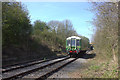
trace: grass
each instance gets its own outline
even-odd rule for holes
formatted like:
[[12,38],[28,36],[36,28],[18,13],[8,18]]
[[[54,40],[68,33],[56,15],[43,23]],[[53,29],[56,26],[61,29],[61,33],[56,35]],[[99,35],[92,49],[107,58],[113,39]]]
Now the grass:
[[104,59],[104,60],[99,58],[99,56],[94,57],[96,58],[88,59],[88,63],[86,63],[91,65],[86,68],[81,70],[81,74],[82,78],[118,78],[118,71],[117,67],[118,69],[118,64],[111,59],[112,60],[108,59]]
[[100,69],[100,66],[96,65],[92,65],[94,66],[90,66],[89,69],[90,70],[95,70],[96,71]]

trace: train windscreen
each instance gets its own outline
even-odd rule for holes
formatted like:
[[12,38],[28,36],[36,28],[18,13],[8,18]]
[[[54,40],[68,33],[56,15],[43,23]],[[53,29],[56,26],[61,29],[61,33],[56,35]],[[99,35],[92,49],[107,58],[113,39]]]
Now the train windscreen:
[[75,39],[71,39],[71,46],[75,46]]
[[67,46],[70,46],[71,43],[70,40],[67,40]]
[[76,46],[80,46],[80,40],[76,40]]

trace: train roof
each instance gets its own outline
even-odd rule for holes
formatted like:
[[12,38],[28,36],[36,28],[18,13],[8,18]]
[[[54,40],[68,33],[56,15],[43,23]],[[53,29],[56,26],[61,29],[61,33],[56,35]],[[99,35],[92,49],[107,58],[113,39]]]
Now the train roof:
[[72,37],[68,37],[67,40],[72,38],[81,39],[80,37],[74,36],[70,36]]

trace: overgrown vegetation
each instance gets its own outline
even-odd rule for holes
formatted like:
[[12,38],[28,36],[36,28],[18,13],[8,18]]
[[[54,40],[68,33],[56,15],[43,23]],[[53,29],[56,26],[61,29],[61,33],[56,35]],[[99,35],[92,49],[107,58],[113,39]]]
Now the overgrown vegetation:
[[106,78],[106,80],[108,80],[108,78],[113,78],[113,80],[117,78],[118,78],[118,67],[117,69],[118,64],[113,62],[114,61],[106,61],[108,60],[105,61],[104,59],[102,60],[97,57],[98,58],[90,59],[89,59],[87,64],[90,64],[87,66],[84,65],[83,67],[88,67],[84,69],[76,70],[78,71],[82,74],[78,75],[79,76],[82,78]]
[[[95,50],[93,51],[95,52],[97,56],[96,55],[95,59],[89,61],[90,64],[94,64],[92,65],[88,68],[88,70],[83,71],[87,76],[88,77],[106,78],[117,78],[118,76],[118,33],[119,35],[118,30],[118,2],[96,2],[92,3],[93,5],[92,10],[95,14],[96,17],[95,17],[93,22],[92,22],[95,28],[95,32],[93,36],[93,42]],[[91,74],[93,75],[90,75]],[[94,75],[96,76],[93,76]]]
[[96,17],[93,22],[93,23],[95,27],[96,31],[93,37],[93,41],[95,48],[96,52],[97,50],[98,55],[100,54],[101,56],[99,57],[103,57],[107,59],[110,58],[108,59],[112,59],[116,62],[117,62],[118,50],[118,20],[119,22],[118,17],[118,4],[116,1],[115,3],[111,2],[102,2],[100,3],[93,3],[93,10],[95,13]]

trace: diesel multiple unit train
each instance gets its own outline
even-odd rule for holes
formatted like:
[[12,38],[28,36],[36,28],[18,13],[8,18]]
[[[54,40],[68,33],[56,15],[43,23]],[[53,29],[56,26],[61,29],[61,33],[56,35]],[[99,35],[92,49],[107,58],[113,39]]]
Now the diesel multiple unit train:
[[71,56],[70,57],[74,56],[81,55],[87,51],[88,50],[90,50],[90,44],[88,39],[81,38],[76,36],[70,36],[72,37],[68,37],[66,40],[66,49],[67,53]]

